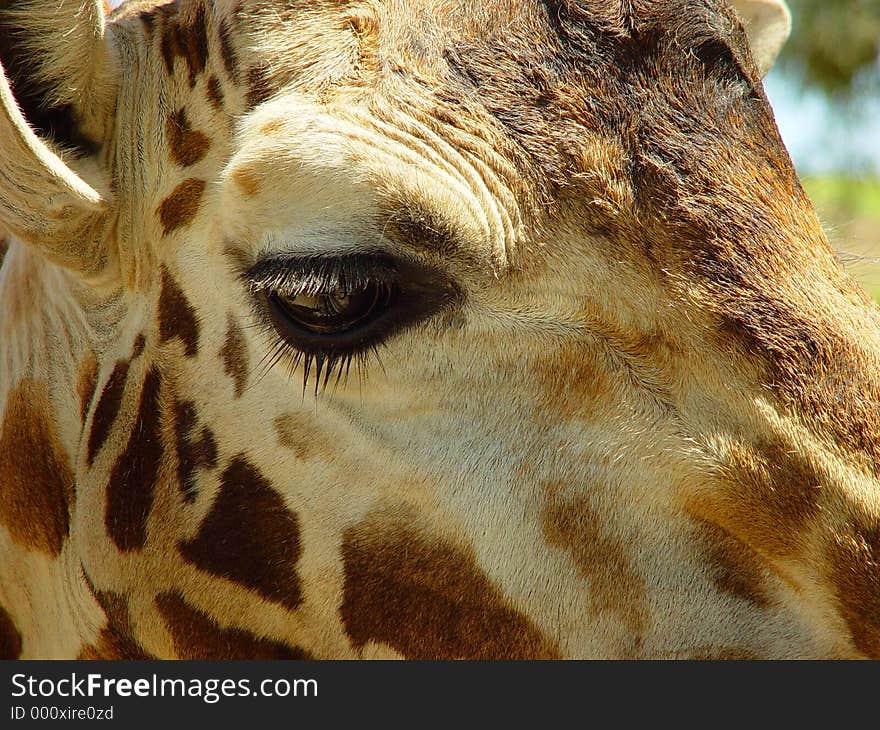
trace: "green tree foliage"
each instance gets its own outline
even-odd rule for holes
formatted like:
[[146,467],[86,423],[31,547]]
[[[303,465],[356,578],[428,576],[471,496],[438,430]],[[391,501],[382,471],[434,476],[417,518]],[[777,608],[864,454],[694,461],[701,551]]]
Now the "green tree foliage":
[[788,0],[794,19],[794,28],[792,36],[782,55],[783,66],[798,73],[807,85],[813,86],[833,95],[847,95],[853,91],[858,82],[880,84],[880,0]]

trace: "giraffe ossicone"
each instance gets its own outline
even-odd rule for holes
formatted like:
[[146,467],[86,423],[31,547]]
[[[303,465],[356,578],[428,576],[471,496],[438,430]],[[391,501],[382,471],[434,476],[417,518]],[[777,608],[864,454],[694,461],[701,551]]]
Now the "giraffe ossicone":
[[193,0],[128,2],[106,16],[98,0],[10,0],[0,10],[0,229],[10,232],[0,282],[0,658],[635,658],[880,657],[880,315],[831,250],[779,137],[761,82],[791,28],[780,0],[704,0],[349,0]]

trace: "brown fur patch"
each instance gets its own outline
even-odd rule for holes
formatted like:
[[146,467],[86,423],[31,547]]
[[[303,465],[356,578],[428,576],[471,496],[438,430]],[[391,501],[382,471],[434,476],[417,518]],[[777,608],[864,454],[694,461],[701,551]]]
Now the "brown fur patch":
[[531,371],[540,386],[544,402],[549,408],[540,408],[535,414],[537,418],[545,418],[548,411],[554,421],[564,418],[588,418],[598,404],[605,404],[616,388],[604,367],[599,363],[596,352],[582,343],[570,343],[538,359]]
[[[726,293],[727,300],[717,296],[722,313],[719,333],[722,343],[735,343],[740,351],[763,365],[763,384],[786,407],[803,415],[813,431],[827,436],[841,448],[860,458],[862,465],[880,476],[880,396],[879,357],[871,346],[880,332],[880,323],[872,304],[867,303],[852,307],[829,301],[813,302],[798,291],[792,292],[786,281],[755,282],[756,274],[747,269],[737,273],[739,280]],[[827,260],[814,263],[815,269],[824,266],[826,273],[809,275],[841,288],[847,298],[860,296],[862,292],[845,292],[853,284],[839,271],[833,271],[837,264],[829,250]],[[775,266],[788,279],[795,280],[798,270],[810,262],[799,261]],[[809,255],[817,259],[826,245],[823,240],[810,244]],[[796,243],[792,242],[789,247],[796,251]]]
[[[381,204],[384,233],[408,247],[421,252],[427,252],[434,256],[445,258],[468,260],[474,256],[460,240],[460,233],[453,229],[440,215],[425,209],[424,205],[417,201],[400,200],[398,195],[392,204]],[[473,264],[480,265],[480,258],[473,258]]]
[[95,352],[90,348],[79,364],[77,383],[77,393],[80,403],[80,421],[84,424],[88,414],[88,410],[95,392],[97,384],[98,372],[98,361]]
[[127,599],[118,593],[107,591],[97,591],[88,577],[82,574],[90,591],[104,612],[107,620],[106,626],[101,630],[96,644],[84,646],[77,659],[100,660],[146,660],[155,658],[146,652],[134,637],[134,633],[130,618]]
[[688,653],[687,659],[695,661],[756,661],[762,658],[752,651],[744,648],[725,646],[718,646],[716,647],[702,647],[693,651]]
[[166,592],[157,596],[155,603],[171,635],[177,657],[185,660],[310,659],[310,655],[299,647],[294,647],[257,636],[241,628],[222,628],[214,619],[190,605],[179,592]]
[[252,67],[247,74],[247,85],[246,100],[249,110],[268,100],[272,95],[274,91],[270,83],[267,70],[261,67]]
[[248,383],[249,372],[248,347],[238,320],[230,313],[227,318],[227,330],[224,345],[219,354],[224,366],[224,372],[233,380],[235,397],[240,399]]
[[119,549],[128,552],[142,549],[146,545],[148,519],[152,507],[156,480],[158,476],[162,450],[160,427],[160,400],[161,376],[154,367],[147,372],[141,394],[139,408],[127,445],[118,458],[111,473],[106,494],[105,523],[108,534]]
[[186,503],[193,503],[197,495],[196,475],[199,470],[216,468],[217,462],[217,448],[215,438],[210,428],[204,427],[198,432],[198,419],[194,403],[190,401],[177,401],[174,408],[176,445],[178,464],[178,482]]
[[192,540],[180,544],[180,552],[186,560],[200,569],[254,591],[267,599],[281,604],[291,610],[297,609],[302,600],[300,580],[296,568],[301,552],[299,523],[296,515],[289,511],[281,498],[259,471],[240,455],[232,461],[222,474],[220,490],[197,536]]
[[166,122],[166,133],[169,151],[172,161],[183,167],[191,166],[203,159],[210,147],[210,138],[202,132],[193,129],[189,121],[185,108],[180,108],[169,116]]
[[302,412],[290,412],[279,416],[274,421],[274,426],[281,446],[292,451],[299,460],[306,460],[318,457],[330,461],[339,448],[320,428],[316,419],[313,415]]
[[140,357],[144,350],[146,345],[146,339],[143,334],[139,334],[136,338],[133,344],[131,359],[134,360]]
[[225,20],[221,20],[218,26],[218,36],[220,43],[220,54],[223,61],[224,67],[230,80],[237,84],[237,70],[238,62],[237,55],[233,46],[228,22]]
[[223,111],[224,97],[222,86],[217,76],[212,74],[208,79],[206,86],[206,95],[211,105],[215,111],[219,112]]
[[155,25],[155,17],[150,11],[143,11],[138,14],[138,17],[142,24],[147,41],[151,41]]
[[160,45],[160,52],[163,58],[167,75],[172,76],[174,72],[174,66],[175,58],[178,54],[178,48],[181,44],[178,38],[179,29],[176,23],[166,22],[162,30],[162,35]]
[[161,276],[161,287],[158,310],[160,342],[164,343],[178,337],[184,345],[186,356],[192,358],[198,354],[198,344],[200,328],[197,316],[195,311],[178,285],[171,274],[163,266]]
[[880,521],[869,524],[857,524],[849,527],[845,534],[841,535],[829,551],[828,558],[830,577],[841,612],[849,627],[856,648],[866,656],[873,659],[880,659]]
[[345,574],[343,600],[340,611],[347,633],[356,647],[361,648],[369,642],[383,642],[410,659],[558,659],[558,650],[528,618],[512,607],[479,566],[473,554],[435,536],[419,532],[411,522],[396,516],[375,515],[345,531],[342,547]]
[[8,395],[0,436],[0,521],[15,542],[28,549],[54,556],[60,554],[63,542],[69,533],[69,505],[72,499],[74,478],[67,454],[59,441],[47,385],[33,380],[22,380]]
[[757,444],[734,444],[730,446],[726,461],[722,468],[723,488],[697,496],[689,505],[692,512],[721,527],[745,542],[754,550],[770,558],[786,557],[796,553],[805,533],[806,528],[818,512],[823,480],[806,455],[788,449],[783,443],[765,442]]
[[589,588],[590,614],[596,616],[608,612],[616,615],[626,626],[633,638],[638,641],[651,623],[645,582],[633,566],[630,557],[633,550],[611,534],[601,515],[595,511],[585,497],[577,495],[565,497],[559,484],[545,484],[547,499],[540,516],[543,532],[549,544],[566,552],[570,555],[582,576],[590,582]]
[[241,245],[226,239],[224,245],[223,254],[233,272],[239,276],[245,273],[250,267],[254,265],[255,261],[251,254]]
[[112,373],[103,389],[94,412],[87,447],[87,464],[91,466],[98,451],[102,448],[111,429],[117,418],[123,397],[130,364],[128,360],[119,360],[116,364]]
[[254,198],[260,191],[260,179],[251,171],[245,168],[235,168],[231,174],[231,179],[246,198]]
[[261,133],[267,136],[273,136],[284,129],[286,124],[283,119],[271,119],[263,124],[261,127]]
[[178,185],[169,196],[162,201],[157,210],[163,229],[163,234],[167,235],[176,230],[191,223],[197,214],[199,209],[206,185],[205,180],[194,178],[189,178]]
[[186,64],[188,72],[188,80],[190,88],[194,87],[198,74],[205,70],[208,54],[208,46],[205,10],[203,4],[196,4],[191,18],[182,18],[174,5],[163,9],[164,24],[163,22],[160,49],[168,75],[173,75],[175,59],[182,58]]
[[0,607],[0,660],[13,660],[18,659],[22,651],[22,638],[12,618],[7,611]]
[[699,534],[704,543],[706,559],[713,582],[719,590],[764,608],[772,604],[767,589],[768,570],[759,557],[750,547],[723,529],[704,520],[698,519]]

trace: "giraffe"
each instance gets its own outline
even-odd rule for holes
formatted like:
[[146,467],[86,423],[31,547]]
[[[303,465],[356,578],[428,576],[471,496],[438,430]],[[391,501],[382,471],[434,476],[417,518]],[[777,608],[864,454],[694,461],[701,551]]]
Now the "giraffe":
[[738,13],[722,0],[191,0],[130,2],[106,17],[97,0],[7,0],[0,11],[0,224],[12,234],[0,279],[0,656],[30,658],[880,658],[880,315],[835,258],[780,139],[761,81],[789,31],[789,12],[779,0],[741,2]]

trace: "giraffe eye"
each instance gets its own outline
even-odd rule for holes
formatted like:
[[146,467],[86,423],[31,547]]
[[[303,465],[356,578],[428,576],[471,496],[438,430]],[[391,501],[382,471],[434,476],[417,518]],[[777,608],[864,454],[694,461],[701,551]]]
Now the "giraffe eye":
[[323,386],[332,372],[347,372],[352,359],[365,369],[368,354],[377,352],[387,339],[430,318],[461,301],[460,289],[446,272],[406,257],[377,253],[330,255],[275,254],[263,258],[248,270],[241,273],[242,279],[253,294],[256,316],[278,339],[274,353],[269,353],[269,363],[287,360],[292,369],[302,365],[304,381],[314,372],[316,389],[323,373]]
[[386,309],[392,298],[392,286],[384,282],[366,282],[352,287],[339,286],[328,292],[303,292],[292,295],[276,292],[269,295],[268,302],[274,319],[283,319],[286,326],[300,328],[313,335],[334,335],[350,331],[366,325],[373,318]]

